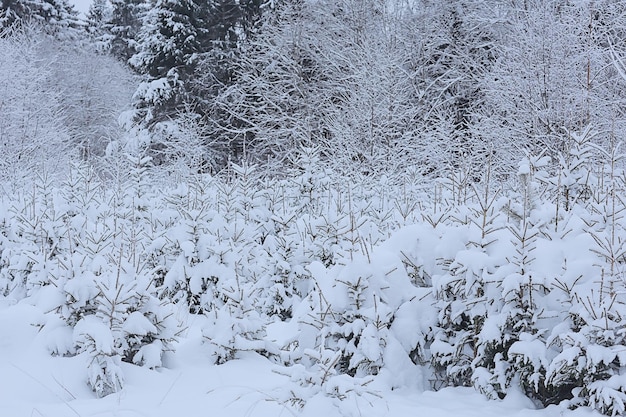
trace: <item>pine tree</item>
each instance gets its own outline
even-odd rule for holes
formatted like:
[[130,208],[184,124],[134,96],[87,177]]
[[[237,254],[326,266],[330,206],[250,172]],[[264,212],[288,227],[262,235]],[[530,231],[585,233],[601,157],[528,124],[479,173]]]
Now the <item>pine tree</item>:
[[434,284],[438,301],[439,321],[431,348],[432,360],[439,383],[457,386],[470,386],[477,356],[480,348],[479,338],[487,317],[494,312],[494,304],[490,298],[494,292],[494,281],[497,281],[497,273],[508,261],[494,253],[496,248],[504,248],[503,241],[507,238],[502,211],[503,200],[498,198],[498,190],[492,196],[490,188],[490,169],[483,178],[485,186],[483,190],[474,187],[474,195],[478,201],[477,205],[471,204],[459,210],[458,216],[462,223],[456,227],[462,229],[467,228],[469,238],[465,250],[459,251],[447,268],[449,272],[437,279]]
[[97,49],[106,50],[110,48],[110,43],[112,40],[112,35],[108,34],[106,28],[107,24],[111,21],[112,15],[112,9],[108,1],[109,0],[94,0],[90,6],[87,16],[88,31],[97,41],[100,44]]
[[111,17],[112,10],[109,4],[106,0],[94,0],[89,9],[87,17],[91,27],[99,27],[103,26],[105,22],[109,21]]
[[113,55],[125,63],[137,52],[138,46],[138,35],[142,24],[142,20],[150,5],[144,0],[110,0],[112,8],[110,18],[105,24],[105,28],[112,38],[110,41],[110,50]]
[[151,125],[175,117],[177,113],[184,110],[186,104],[193,105],[194,97],[190,94],[192,89],[192,76],[197,66],[200,56],[211,49],[212,45],[209,31],[211,19],[209,5],[205,2],[193,0],[159,0],[151,11],[147,14],[145,23],[140,34],[140,45],[139,52],[133,56],[130,62],[135,69],[146,77],[144,82],[139,88],[135,96],[138,102],[137,107],[142,118]]
[[[257,28],[262,8],[259,0],[241,2],[229,0],[213,0],[209,1],[187,0],[181,1],[163,0],[157,1],[154,8],[148,12],[139,36],[138,52],[129,60],[134,69],[144,76],[144,81],[139,87],[135,95],[136,120],[154,132],[162,132],[161,136],[153,141],[168,149],[172,133],[180,130],[175,126],[181,123],[188,126],[192,122],[192,130],[199,132],[205,147],[213,149],[219,164],[223,166],[229,155],[242,150],[233,144],[231,135],[225,138],[214,133],[230,123],[232,109],[224,108],[216,103],[216,96],[234,83],[234,67],[239,58],[242,46]],[[217,144],[223,140],[228,143]]]
[[44,29],[53,33],[66,28],[76,28],[80,26],[77,12],[67,0],[3,0],[0,4],[0,29],[12,26],[17,22],[32,21],[45,24]]

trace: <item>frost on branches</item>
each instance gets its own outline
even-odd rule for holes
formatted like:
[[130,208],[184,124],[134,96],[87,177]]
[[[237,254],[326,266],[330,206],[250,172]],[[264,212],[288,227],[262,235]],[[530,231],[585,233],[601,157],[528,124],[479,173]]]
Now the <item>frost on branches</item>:
[[195,174],[156,189],[149,176],[163,174],[141,150],[117,157],[109,178],[99,178],[87,163],[74,164],[61,184],[45,176],[31,180],[32,187],[2,197],[0,208],[0,290],[6,299],[35,305],[43,311],[42,338],[52,355],[81,355],[89,365],[84,378],[99,397],[123,390],[126,363],[153,369],[164,366],[163,354],[174,349],[188,319],[203,322],[201,337],[208,360],[218,364],[256,354],[264,356],[295,385],[278,398],[297,409],[319,394],[343,400],[353,395],[377,395],[374,385],[382,383],[393,388],[436,389],[446,386],[472,386],[492,398],[502,398],[516,386],[538,403],[593,407],[606,415],[622,415],[626,399],[624,339],[624,226],[623,176],[618,145],[605,149],[589,145],[590,131],[575,136],[566,156],[528,155],[521,163],[515,184],[496,183],[488,166],[480,181],[461,183],[457,177],[435,183],[435,195],[400,178],[363,178],[358,188],[327,171],[313,149],[302,149],[288,174],[278,177],[253,164],[233,164],[219,175]]

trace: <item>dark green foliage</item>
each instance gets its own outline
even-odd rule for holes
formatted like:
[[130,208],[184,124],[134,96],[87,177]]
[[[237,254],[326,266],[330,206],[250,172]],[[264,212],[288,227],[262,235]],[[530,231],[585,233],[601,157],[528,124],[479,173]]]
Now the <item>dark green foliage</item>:
[[44,24],[46,29],[52,32],[68,27],[77,28],[79,25],[76,10],[65,0],[3,0],[0,4],[0,29],[9,27],[18,22],[32,21]]
[[138,36],[142,23],[143,17],[149,8],[149,4],[144,0],[111,0],[112,7],[110,20],[106,24],[107,32],[111,35],[110,46],[111,53],[123,62],[127,62],[138,50]]
[[149,125],[175,118],[181,113],[190,111],[203,117],[209,112],[210,103],[217,90],[232,82],[231,64],[245,36],[250,33],[260,11],[259,1],[238,2],[234,1],[159,0],[147,15],[139,37],[140,45],[137,53],[131,58],[131,65],[147,79],[137,92],[139,116]]

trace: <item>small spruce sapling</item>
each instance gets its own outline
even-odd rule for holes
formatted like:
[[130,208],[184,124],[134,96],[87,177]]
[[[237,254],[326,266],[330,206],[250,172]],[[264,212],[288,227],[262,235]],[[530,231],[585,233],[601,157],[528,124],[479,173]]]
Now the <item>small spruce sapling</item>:
[[553,342],[560,346],[560,353],[551,361],[548,376],[549,382],[567,392],[573,406],[581,405],[591,407],[606,415],[622,415],[626,410],[626,384],[623,370],[626,365],[626,358],[623,353],[623,346],[626,342],[625,331],[626,302],[623,276],[625,260],[623,214],[626,210],[626,205],[620,196],[625,184],[621,167],[622,156],[619,152],[619,146],[612,145],[611,149],[603,154],[608,163],[606,183],[607,187],[599,201],[594,202],[594,209],[602,215],[588,222],[590,234],[595,244],[591,249],[597,260],[593,273],[583,275],[570,290],[569,329],[553,336]]
[[547,291],[544,278],[534,265],[537,241],[545,221],[535,209],[540,206],[541,200],[540,188],[538,180],[546,175],[543,170],[550,158],[529,156],[521,165],[519,171],[521,186],[518,203],[510,203],[507,209],[512,220],[507,227],[512,245],[511,253],[506,257],[507,263],[499,268],[494,280],[497,291],[491,292],[493,311],[487,316],[477,339],[479,344],[474,362],[475,369],[472,378],[475,387],[490,397],[503,397],[514,380],[518,377],[520,383],[529,395],[538,390],[544,379],[545,370],[542,358],[528,357],[526,347],[537,343],[543,347],[542,333],[538,331],[536,322],[540,311],[538,298]]
[[[439,314],[439,322],[430,349],[432,357],[432,364],[436,372],[438,384],[457,386],[471,386],[473,372],[479,352],[480,335],[487,317],[495,307],[492,298],[495,290],[495,272],[507,262],[493,250],[495,246],[501,246],[505,235],[502,208],[503,200],[498,198],[500,191],[491,192],[491,171],[489,167],[484,176],[482,190],[476,184],[471,188],[477,203],[467,205],[467,211],[459,222],[455,224],[457,228],[467,229],[468,239],[465,250],[458,252],[453,260],[447,267],[447,273],[437,277],[434,286]],[[461,215],[461,211],[457,210],[457,216]]]

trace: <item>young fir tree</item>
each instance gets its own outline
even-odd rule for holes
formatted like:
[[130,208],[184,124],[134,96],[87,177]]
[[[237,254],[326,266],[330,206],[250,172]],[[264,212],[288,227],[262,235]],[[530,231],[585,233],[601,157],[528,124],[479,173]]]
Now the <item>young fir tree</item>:
[[504,396],[516,377],[521,385],[529,395],[538,390],[543,381],[544,369],[540,369],[543,363],[530,362],[525,350],[521,350],[521,354],[511,347],[522,341],[527,346],[537,341],[542,347],[542,333],[538,332],[536,323],[540,312],[540,298],[547,290],[543,273],[535,265],[537,243],[544,220],[534,212],[542,201],[538,195],[536,178],[545,176],[543,169],[550,159],[543,157],[529,157],[527,161],[522,162],[519,171],[521,186],[519,201],[510,202],[507,208],[510,219],[508,223],[508,237],[511,243],[510,251],[506,256],[506,263],[496,270],[492,286],[493,291],[488,291],[491,310],[476,338],[477,344],[472,381],[475,387],[488,396],[494,398]]
[[[126,158],[128,163],[123,180],[104,196],[108,198],[92,210],[92,217],[85,218],[82,229],[73,231],[73,238],[77,245],[77,256],[65,263],[69,273],[63,290],[66,295],[66,303],[59,308],[59,314],[66,324],[73,327],[73,349],[68,353],[85,353],[89,359],[89,384],[99,397],[121,390],[123,383],[123,376],[120,366],[122,361],[150,368],[162,366],[162,355],[175,339],[179,328],[170,308],[171,303],[157,299],[159,281],[153,280],[153,273],[144,245],[145,233],[154,226],[149,214],[154,199],[146,179],[150,159],[139,155],[131,155]],[[90,184],[81,184],[79,189],[86,193],[79,198],[91,204],[93,199]],[[81,179],[86,180],[90,177],[82,175]]]
[[590,249],[596,256],[596,261],[591,268],[581,271],[575,283],[563,289],[569,289],[567,318],[560,331],[554,330],[551,335],[551,342],[560,347],[560,351],[550,362],[547,374],[548,385],[561,391],[563,399],[571,399],[571,404],[591,407],[607,415],[622,415],[626,410],[626,386],[624,375],[626,360],[622,352],[625,341],[624,333],[626,310],[625,287],[623,278],[626,255],[626,243],[624,239],[624,215],[626,203],[622,197],[624,186],[623,155],[618,144],[612,140],[608,151],[603,151],[604,169],[603,188],[594,191],[590,213],[584,220],[588,228],[588,233],[594,240]]
[[504,247],[503,243],[507,237],[504,216],[502,212],[503,200],[498,198],[499,190],[492,194],[491,171],[489,170],[484,177],[484,189],[474,187],[473,194],[478,203],[457,210],[456,218],[461,222],[457,227],[461,229],[467,228],[468,238],[465,249],[458,252],[453,260],[447,267],[447,273],[438,277],[434,283],[436,292],[439,321],[431,347],[432,361],[437,379],[437,384],[459,386],[470,386],[479,350],[479,339],[487,317],[494,312],[494,304],[491,299],[498,292],[494,284],[497,279],[497,273],[508,261],[495,249]]

